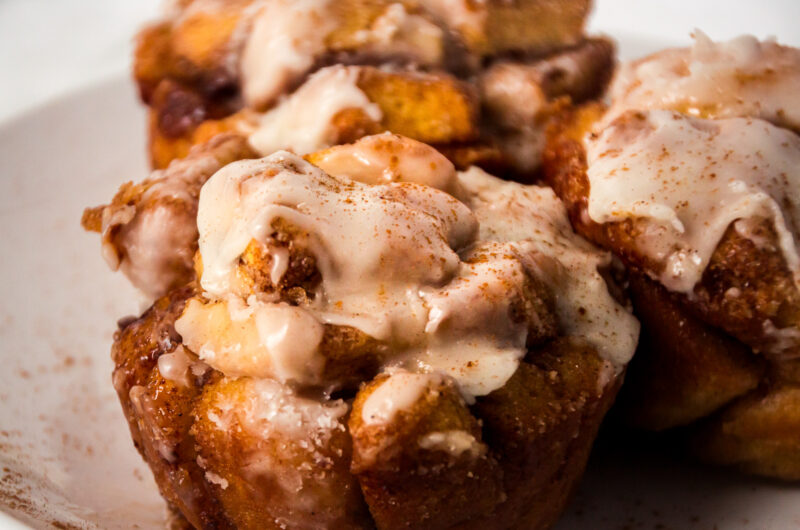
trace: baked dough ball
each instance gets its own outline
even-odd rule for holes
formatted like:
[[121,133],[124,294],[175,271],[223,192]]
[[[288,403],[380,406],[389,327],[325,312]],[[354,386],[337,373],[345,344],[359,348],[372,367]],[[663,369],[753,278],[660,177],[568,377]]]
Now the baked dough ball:
[[222,134],[192,150],[185,159],[176,161],[166,169],[153,172],[150,177],[139,183],[124,183],[109,205],[85,209],[81,222],[84,229],[101,234],[103,257],[113,270],[121,270],[138,289],[151,298],[160,297],[171,289],[185,285],[193,275],[193,260],[196,248],[197,234],[196,222],[197,202],[201,187],[216,171],[232,161],[257,156],[241,135]]
[[113,344],[114,382],[135,441],[170,506],[195,528],[547,528],[558,518],[580,477],[601,420],[614,399],[638,337],[638,323],[609,290],[605,277],[611,258],[572,233],[564,207],[550,189],[501,181],[478,169],[460,172],[438,151],[407,138],[384,134],[309,155],[308,161],[287,152],[226,165],[202,186],[197,217],[199,236],[196,280],[163,296],[140,317],[123,322]]
[[[787,88],[796,82],[800,51],[745,36],[726,43],[714,43],[701,34],[693,48],[661,52],[623,67],[612,85],[610,110],[595,103],[569,112],[552,128],[544,163],[547,180],[565,202],[576,231],[622,258],[630,272],[630,290],[636,313],[644,326],[639,351],[631,368],[621,408],[633,423],[653,431],[687,425],[692,449],[704,459],[760,474],[793,480],[800,479],[800,424],[794,411],[798,406],[795,363],[800,350],[800,291],[798,287],[798,199],[800,143],[792,117],[800,108],[798,92]],[[715,99],[720,83],[728,87],[723,98]]]
[[284,148],[301,155],[387,130],[435,145],[462,169],[473,164],[529,181],[539,164],[545,121],[566,100],[582,101],[601,95],[613,69],[613,45],[606,39],[584,39],[583,27],[590,3],[583,0],[506,2],[438,1],[314,1],[299,3],[286,0],[220,2],[216,0],[200,0],[175,6],[165,20],[140,32],[133,73],[149,111],[150,155],[154,168],[165,168],[173,159],[185,157],[191,147],[227,130],[249,135],[253,146],[262,157]]

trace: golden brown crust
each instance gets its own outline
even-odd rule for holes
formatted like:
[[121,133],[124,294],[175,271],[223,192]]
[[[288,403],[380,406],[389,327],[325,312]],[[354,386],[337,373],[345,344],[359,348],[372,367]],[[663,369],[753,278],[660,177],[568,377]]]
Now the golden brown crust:
[[503,388],[479,399],[472,409],[483,424],[486,443],[495,450],[502,469],[506,499],[490,516],[472,521],[467,528],[546,528],[554,523],[568,501],[576,482],[570,478],[582,474],[595,436],[603,416],[613,402],[622,377],[607,373],[608,384],[603,386],[603,371],[608,370],[593,348],[573,339],[557,339],[530,352],[526,360]]
[[638,350],[628,368],[628,382],[622,390],[621,407],[628,419],[637,426],[651,430],[660,430],[689,424],[711,414],[736,398],[756,389],[766,372],[762,359],[755,357],[745,345],[689,314],[677,296],[670,294],[664,287],[643,275],[634,273],[630,277],[630,292],[642,329]]
[[160,22],[144,28],[137,36],[135,49],[133,75],[139,86],[142,99],[149,103],[157,87],[165,80],[171,80],[201,94],[206,102],[224,104],[235,96],[237,80],[226,64],[225,55],[231,44],[231,37],[241,16],[241,10],[252,0],[233,0],[227,2],[225,11],[212,13],[198,10],[176,22],[170,21]]
[[702,459],[720,465],[734,466],[745,472],[795,481],[800,480],[800,386],[777,383],[748,394],[700,424],[690,441],[692,451]]
[[[367,135],[390,131],[430,144],[446,144],[477,141],[480,133],[478,128],[479,108],[477,95],[471,86],[445,73],[390,72],[367,66],[360,67],[357,84],[371,102],[377,105],[383,115],[379,123],[374,121],[358,108],[345,109],[333,117],[333,144],[349,143]],[[247,109],[230,114],[233,109],[209,106],[200,94],[174,82],[166,80],[160,83],[150,100],[149,135],[151,162],[154,168],[165,168],[172,160],[185,157],[191,148],[223,132],[249,129],[256,125],[257,116]]]
[[149,140],[149,148],[152,167],[156,169],[166,168],[172,160],[185,158],[193,147],[207,142],[215,136],[227,132],[235,132],[248,125],[253,118],[247,110],[235,111],[237,106],[224,104],[215,106],[207,101],[203,96],[189,88],[167,79],[160,82],[154,90],[149,102],[148,118]]
[[[606,85],[613,69],[613,45],[608,39],[588,39],[575,47],[544,58],[532,60],[504,60],[490,67],[479,79],[480,99],[477,87],[443,72],[388,71],[368,66],[359,67],[358,86],[381,111],[382,119],[376,123],[359,108],[345,109],[333,117],[334,144],[352,142],[366,135],[389,131],[434,145],[461,169],[476,165],[498,174],[509,174],[518,179],[528,172],[502,144],[509,142],[540,142],[544,123],[570,101],[582,101],[598,96]],[[171,160],[184,157],[191,147],[225,131],[246,130],[255,126],[258,115],[247,109],[230,114],[238,107],[207,100],[200,92],[167,79],[160,82],[150,99],[150,149],[152,165],[157,168],[165,167]],[[508,94],[507,86],[526,86],[522,94]],[[529,91],[544,101],[529,101]],[[532,136],[514,140],[518,135]]]
[[[271,438],[256,438],[240,425],[237,417],[231,420],[230,428],[222,430],[213,424],[211,413],[220,413],[221,401],[240,402],[248,396],[247,380],[228,380],[209,368],[200,377],[189,377],[187,386],[163,378],[158,367],[158,358],[180,347],[180,337],[174,329],[174,322],[180,315],[187,299],[197,292],[191,285],[160,299],[138,319],[128,323],[116,334],[112,357],[115,361],[114,382],[136,446],[153,471],[160,489],[166,500],[183,514],[195,528],[279,528],[278,518],[295,510],[293,498],[275,494],[277,485],[267,476],[243,473],[247,468],[247,458],[260,451],[283,458],[276,468],[306,469],[309,462],[318,472],[305,479],[313,491],[305,493],[315,499],[314,505],[330,509],[330,524],[337,528],[365,528],[366,510],[354,480],[349,473],[349,437],[337,434],[325,448],[324,461],[331,461],[332,465],[315,463],[302,447],[288,446],[286,440]],[[313,488],[316,479],[323,485]]]
[[[684,303],[687,308],[709,324],[716,326],[758,351],[769,350],[775,340],[763,323],[769,319],[777,328],[800,324],[800,296],[790,271],[782,256],[775,231],[764,221],[756,228],[770,243],[759,246],[729,227],[711,257],[708,266],[693,293],[693,301]],[[543,161],[544,177],[565,203],[576,231],[619,256],[629,268],[657,278],[665,265],[646,256],[639,243],[645,223],[635,219],[599,224],[590,219],[587,212],[589,184],[586,174],[586,161],[582,138],[604,111],[600,104],[592,104],[581,108],[569,110],[551,127]]]
[[688,424],[694,453],[708,461],[736,466],[747,472],[794,480],[800,479],[797,408],[800,371],[791,348],[781,356],[759,354],[773,346],[774,338],[762,323],[771,319],[777,327],[794,326],[800,321],[800,296],[776,242],[777,236],[769,224],[761,221],[752,228],[772,244],[758,246],[729,227],[716,248],[692,298],[667,291],[655,280],[664,265],[649,259],[640,250],[641,223],[635,220],[602,224],[593,223],[586,212],[589,187],[582,139],[605,110],[599,103],[567,111],[550,129],[543,167],[546,180],[566,204],[573,225],[580,234],[617,254],[630,269],[630,288],[635,312],[642,322],[642,339],[629,369],[629,380],[622,394],[621,407],[630,421],[642,427],[657,430]]
[[161,81],[170,75],[170,44],[169,40],[171,29],[169,23],[163,22],[143,28],[136,37],[133,66],[133,76],[139,86],[140,96],[144,102],[149,102],[155,89]]
[[[596,431],[621,382],[591,347],[566,340],[553,340],[555,324],[531,334],[531,353],[508,386],[467,407],[450,383],[382,430],[363,425],[359,408],[384,376],[374,379],[385,346],[355,329],[326,325],[320,349],[326,358],[325,379],[341,381],[337,393],[351,397],[361,381],[372,381],[357,392],[353,412],[342,420],[349,430],[338,431],[313,455],[295,440],[273,434],[256,433],[239,412],[254,400],[256,379],[228,379],[211,369],[174,395],[187,398],[163,408],[152,388],[138,382],[151,379],[175,386],[163,378],[156,359],[171,350],[148,343],[148,364],[141,364],[143,340],[130,338],[127,329],[167,329],[174,335],[173,322],[180,312],[151,311],[122,331],[115,346],[117,361],[132,382],[159,417],[124,404],[126,416],[140,428],[138,437],[156,449],[143,452],[170,504],[185,514],[194,527],[265,528],[300,515],[272,478],[248,473],[256,456],[270,460],[270,470],[295,470],[304,485],[311,480],[304,470],[321,465],[316,483],[304,490],[318,507],[316,527],[347,528],[543,528],[551,526],[565,505],[584,468]],[[214,33],[214,18],[198,14],[177,24],[157,26],[142,34],[137,52],[136,73],[144,100],[150,105],[151,156],[155,167],[166,167],[171,161],[186,156],[191,147],[222,132],[238,130],[253,120],[248,110],[241,111],[238,82],[220,59],[245,0],[233,3]],[[380,124],[358,109],[347,109],[333,117],[337,143],[353,141],[362,136],[388,130],[439,146],[461,169],[475,163],[508,174],[513,165],[506,153],[481,135],[479,99],[474,86],[445,73],[413,73],[362,67],[357,86],[383,111]],[[456,50],[472,49],[483,56],[512,52],[536,55],[580,42],[589,1],[517,2],[486,1],[489,31],[471,35]],[[278,292],[283,300],[301,304],[319,279],[313,258],[303,251],[290,227],[277,227],[272,242],[289,248],[289,267],[277,286],[270,283],[270,254],[254,243],[245,252],[238,271],[252,290]],[[314,69],[334,60],[353,61],[348,43],[352,33],[374,18],[373,7],[382,2],[346,1],[336,7],[360,6],[344,29],[325,43],[337,54],[316,61]],[[610,72],[609,52],[587,76],[568,81],[550,76],[545,82],[552,97],[599,92]],[[418,445],[426,434],[455,430],[471,434],[482,449],[453,456]],[[165,463],[162,441],[178,438],[188,449]],[[174,308],[196,293],[187,290],[156,303]],[[367,457],[378,447],[389,447],[377,460]],[[92,214],[87,214],[86,226],[98,224]],[[120,392],[121,401],[130,400],[130,392]],[[519,307],[517,312],[524,316],[532,309]],[[537,308],[551,316],[550,307]]]
[[[380,375],[359,392],[348,419],[343,417],[342,430],[333,429],[331,438],[309,453],[301,439],[287,438],[267,426],[265,434],[254,428],[246,412],[260,403],[256,379],[228,379],[210,368],[192,371],[185,386],[162,377],[158,357],[181,348],[192,360],[197,358],[182,345],[173,325],[187,299],[197,293],[191,285],[157,301],[141,318],[124,323],[114,342],[115,384],[136,445],[152,469],[164,497],[197,528],[271,528],[275,519],[310,516],[276,484],[274,475],[257,472],[259,462],[273,473],[293,473],[313,505],[320,503],[313,515],[321,526],[335,528],[502,528],[546,528],[556,520],[583,470],[595,433],[620,384],[590,346],[560,338],[532,351],[506,386],[467,407],[451,383],[443,382],[387,426],[364,425],[360,412],[365,400],[387,377]],[[456,454],[419,445],[424,435],[457,430],[473,435],[476,447]],[[352,349],[355,344],[342,335],[342,349]],[[304,469],[317,470],[306,476]]]
[[362,69],[357,84],[370,100],[379,106],[383,114],[381,125],[385,130],[426,143],[440,144],[478,140],[478,98],[472,86],[442,72],[434,74],[385,72],[376,68],[367,67]]
[[474,165],[480,167],[489,172],[496,175],[502,175],[510,171],[510,162],[506,156],[498,146],[491,143],[475,142],[471,143],[438,144],[434,146],[437,150],[448,158],[458,170],[464,170]]
[[[496,61],[530,73],[527,81],[557,108],[561,98],[583,101],[601,94],[613,70],[614,45],[607,38],[583,39],[583,25],[591,3],[587,0],[527,0],[519,2],[492,1],[476,3],[469,0],[448,3],[435,0],[402,3],[407,14],[441,27],[444,37],[437,37],[443,53],[440,59],[417,57],[404,51],[402,46],[382,50],[370,48],[362,36],[386,11],[391,2],[368,0],[343,0],[334,4],[335,29],[325,40],[326,51],[304,72],[285,87],[285,94],[295,89],[315,70],[335,63],[359,65],[363,72],[357,84],[381,110],[384,118],[377,124],[360,109],[347,109],[334,119],[337,134],[333,144],[351,142],[363,136],[386,130],[442,147],[460,168],[476,163],[496,173],[513,175],[527,181],[539,157],[521,164],[516,153],[499,150],[496,124],[481,124],[476,84],[472,82],[486,64]],[[238,0],[224,4],[225,8],[186,9],[191,3],[181,8],[183,15],[144,29],[138,37],[134,71],[144,101],[150,106],[150,149],[153,168],[164,168],[171,160],[185,156],[191,146],[208,139],[212,134],[236,129],[242,122],[241,80],[234,59],[242,48],[237,35],[245,35],[249,23],[244,10],[253,0]],[[483,102],[485,118],[494,115],[491,97]],[[527,100],[517,108],[538,107]],[[378,69],[366,65],[391,65],[391,69]],[[454,73],[467,82],[458,81],[449,74]],[[541,132],[536,133],[536,142],[541,143]],[[269,110],[266,106],[248,112]],[[508,142],[521,143],[513,137]]]
[[[509,3],[503,0],[475,3],[470,0],[462,0],[463,7],[449,5],[436,0],[402,2],[406,12],[435,23],[447,34],[440,59],[433,61],[434,65],[474,69],[483,57],[520,52],[538,56],[553,50],[578,44],[583,35],[584,23],[590,8],[590,0],[526,0]],[[208,6],[204,9],[186,10],[193,2],[184,2],[175,6],[182,15],[144,28],[137,37],[134,65],[134,76],[138,83],[144,100],[148,101],[153,89],[164,79],[171,79],[217,99],[237,83],[235,68],[231,68],[229,53],[237,53],[236,32],[246,29],[246,11],[253,0],[232,0],[224,3],[222,9]],[[337,21],[336,26],[325,38],[326,51],[316,64],[328,64],[332,61],[356,63],[379,60],[393,62],[419,62],[424,57],[407,56],[401,50],[380,52],[378,56],[365,45],[363,35],[393,2],[382,0],[338,0],[330,16]],[[461,24],[466,18],[456,15],[460,9],[482,22],[478,24]]]
[[615,47],[613,42],[606,38],[587,38],[577,45],[540,58],[526,61],[506,59],[495,61],[479,74],[477,82],[486,115],[492,128],[514,130],[537,124],[542,124],[549,116],[558,112],[565,100],[577,104],[600,97],[609,83],[615,64]]
[[[453,385],[444,382],[432,388],[407,409],[398,412],[395,421],[374,425],[366,424],[362,417],[362,407],[371,394],[387,380],[388,376],[380,376],[357,393],[349,423],[354,447],[352,470],[359,481],[373,517],[378,528],[450,528],[491,511],[501,502],[503,495],[497,461],[488,453],[488,448],[480,443],[481,431],[479,422],[470,412]],[[475,440],[475,447],[454,455],[440,449],[423,447],[425,435],[450,431],[464,432]]]
[[286,299],[299,303],[305,298],[307,292],[311,292],[322,280],[314,256],[305,245],[306,234],[280,219],[272,223],[273,230],[269,235],[272,248],[284,248],[288,254],[288,263],[286,271],[276,285],[272,281],[270,272],[273,266],[273,256],[263,244],[252,240],[244,252],[240,260],[238,276],[244,282],[248,292],[276,292]]
[[[193,411],[197,418],[191,429],[204,470],[215,474],[204,478],[216,481],[214,492],[227,516],[238,529],[281,528],[281,520],[291,527],[311,527],[297,524],[298,520],[321,527],[336,528],[363,528],[369,525],[369,516],[357,482],[349,472],[351,440],[344,428],[334,429],[330,438],[322,445],[311,439],[295,438],[276,432],[266,434],[252,431],[240,414],[230,412],[230,407],[245,408],[247,400],[261,399],[250,380],[244,378],[236,380],[226,379],[212,385],[206,385]],[[222,429],[215,421],[226,414],[230,415]]]
[[159,300],[138,319],[124,325],[116,335],[111,355],[115,365],[113,380],[136,447],[150,466],[162,494],[170,505],[179,510],[195,528],[203,528],[215,523],[219,528],[233,528],[223,513],[196,463],[195,444],[189,431],[193,420],[187,412],[199,395],[202,382],[183,387],[161,378],[157,368],[157,360],[161,355],[174,351],[180,343],[180,337],[174,329],[173,322],[182,312],[186,299],[196,291],[191,285]]
[[[504,0],[492,0],[477,2],[473,0],[463,0],[459,3],[466,7],[455,6],[450,2],[442,2],[438,0],[422,1],[426,5],[443,19],[448,20],[448,15],[452,15],[453,23],[450,30],[457,34],[466,49],[483,57],[517,52],[540,55],[556,49],[577,43],[582,37],[586,18],[592,3],[588,0],[519,0],[512,2]],[[481,11],[485,18],[483,24],[477,27],[468,23],[458,24],[465,18],[458,15],[461,9],[468,12]]]

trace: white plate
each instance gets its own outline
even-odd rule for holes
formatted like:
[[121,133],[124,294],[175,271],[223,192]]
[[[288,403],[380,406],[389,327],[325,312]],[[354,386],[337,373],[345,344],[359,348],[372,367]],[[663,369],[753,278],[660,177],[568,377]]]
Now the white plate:
[[[110,381],[111,362],[108,354],[116,319],[138,311],[136,296],[120,275],[111,274],[101,261],[97,237],[83,233],[78,224],[83,207],[107,201],[122,181],[141,179],[145,174],[144,114],[127,79],[92,87],[0,126],[0,343],[4,363],[0,383],[0,528],[49,528],[56,524],[63,528],[163,528],[164,507],[149,471],[135,452]],[[611,444],[607,449],[596,453],[577,497],[558,529],[672,528],[705,529],[800,528],[800,489],[702,468],[679,460]],[[659,43],[623,38],[623,55],[655,49]]]

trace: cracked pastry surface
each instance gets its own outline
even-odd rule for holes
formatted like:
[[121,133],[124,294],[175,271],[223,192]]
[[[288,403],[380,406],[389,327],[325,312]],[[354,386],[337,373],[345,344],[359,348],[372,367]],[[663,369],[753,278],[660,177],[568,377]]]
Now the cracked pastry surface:
[[137,445],[152,468],[165,498],[196,527],[466,528],[543,528],[554,522],[582,471],[599,422],[612,401],[638,337],[638,322],[609,292],[603,272],[611,259],[573,233],[563,206],[550,189],[501,181],[476,168],[460,173],[434,148],[386,133],[310,155],[307,160],[284,151],[262,159],[236,161],[219,169],[201,189],[198,211],[197,280],[161,298],[143,316],[123,325],[114,342],[115,384]]
[[792,479],[800,478],[800,425],[786,408],[763,407],[775,392],[775,400],[788,400],[785,388],[798,384],[791,367],[800,352],[800,292],[798,288],[797,213],[800,143],[790,116],[800,102],[797,92],[788,89],[795,81],[798,50],[744,36],[726,43],[714,43],[700,33],[692,49],[667,50],[623,67],[611,88],[612,103],[608,110],[596,105],[575,110],[570,118],[553,128],[545,159],[547,178],[566,203],[576,230],[620,256],[632,271],[632,296],[643,325],[642,347],[632,367],[627,404],[634,422],[655,430],[694,423],[698,434],[694,449],[710,461],[735,465],[752,472]]

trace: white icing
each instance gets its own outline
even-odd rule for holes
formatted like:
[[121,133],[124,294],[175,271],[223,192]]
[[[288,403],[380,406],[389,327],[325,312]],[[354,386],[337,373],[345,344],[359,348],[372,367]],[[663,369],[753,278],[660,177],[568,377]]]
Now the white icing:
[[230,376],[272,377],[282,382],[291,381],[312,385],[320,383],[325,360],[316,353],[323,336],[323,327],[311,313],[283,303],[267,303],[252,299],[248,301],[247,312],[238,310],[226,301],[204,304],[195,298],[188,302],[184,312],[175,324],[176,330],[182,335],[185,345],[197,353],[208,365]]
[[241,61],[242,94],[250,107],[261,108],[270,104],[294,82],[311,68],[317,57],[325,51],[325,37],[335,26],[335,19],[330,15],[334,0],[268,0],[257,3],[259,9],[252,24],[251,32],[245,43]]
[[617,380],[617,371],[611,362],[604,359],[599,375],[597,383],[597,391],[598,395],[602,395],[606,390],[607,387]]
[[[293,154],[282,151],[260,160],[235,162],[216,173],[202,189],[198,216],[203,272],[200,282],[211,302],[191,301],[176,326],[188,347],[226,374],[293,380],[305,384],[318,384],[324,352],[318,352],[322,323],[353,327],[387,345],[385,365],[452,376],[467,402],[503,387],[527,352],[526,341],[531,330],[548,328],[538,319],[553,298],[561,332],[588,340],[618,371],[631,358],[638,334],[638,323],[611,298],[597,268],[607,265],[610,258],[573,234],[563,207],[551,190],[501,181],[475,168],[454,178],[452,167],[417,144],[384,135],[323,154],[321,164],[340,176],[331,176]],[[251,241],[268,242],[278,219],[303,233],[292,244],[304,246],[315,258],[322,282],[297,308],[252,295],[239,276],[239,259]],[[412,155],[406,163],[384,165],[392,158],[381,149]],[[443,186],[463,200],[426,185],[398,181],[411,179]],[[348,173],[373,184],[350,180]],[[547,288],[558,296],[536,291]],[[357,161],[345,162],[347,153]],[[275,249],[265,243],[267,253]]]
[[477,168],[459,174],[461,183],[472,196],[470,206],[480,222],[480,238],[484,240],[511,243],[527,268],[537,271],[536,276],[547,283],[555,294],[557,320],[563,334],[586,340],[597,348],[602,358],[611,361],[618,373],[632,357],[638,340],[639,324],[633,315],[614,300],[598,270],[610,264],[610,255],[597,249],[573,232],[563,204],[550,188],[523,185],[498,179]]
[[800,330],[795,326],[784,328],[778,328],[769,320],[763,320],[762,325],[763,333],[768,342],[767,351],[775,356],[779,361],[791,361],[800,358],[800,354],[797,347],[800,342]]
[[226,431],[230,432],[234,427],[232,423],[233,417],[232,413],[236,408],[236,402],[229,400],[217,401],[214,407],[209,408],[205,416],[213,423],[215,428],[222,431]]
[[[259,380],[245,379],[236,383],[235,392],[220,395],[216,403],[222,415],[229,416],[222,424],[227,426],[221,436],[229,435],[231,428],[241,431],[253,442],[243,456],[238,475],[244,482],[261,488],[272,502],[268,517],[258,523],[273,528],[341,528],[344,521],[352,521],[352,514],[345,511],[361,498],[351,489],[358,486],[346,472],[349,459],[344,439],[346,415],[350,407],[341,400],[330,400],[323,397],[309,398],[297,394],[289,386],[267,379]],[[320,505],[320,499],[336,499],[337,502]]]
[[128,394],[130,402],[138,418],[138,422],[140,426],[148,431],[147,435],[145,439],[150,441],[155,447],[160,457],[170,463],[176,462],[175,443],[166,438],[163,430],[159,428],[158,418],[161,416],[161,412],[156,406],[148,394],[147,388],[140,385],[136,385],[131,387]]
[[[509,322],[507,318],[500,329],[501,339],[497,340],[492,336],[486,336],[485,326],[462,338],[455,335],[433,336],[426,347],[413,350],[400,360],[402,366],[433,371],[451,376],[457,383],[462,396],[468,404],[474,404],[476,396],[486,395],[502,387],[513,376],[526,352],[524,327]],[[513,335],[503,328],[508,327],[519,330],[516,341],[511,341],[502,335]],[[461,308],[463,313],[472,309]]]
[[[313,508],[314,490],[308,491],[309,482],[318,488],[327,476],[325,469],[330,469],[333,455],[343,456],[339,449],[328,447],[332,437],[345,431],[344,420],[349,408],[345,401],[322,398],[310,398],[297,395],[290,386],[270,379],[242,379],[232,393],[220,393],[207,414],[214,427],[225,433],[242,431],[256,440],[246,456],[241,471],[241,476],[246,480],[255,481],[269,477],[284,494],[302,498],[293,508],[300,511],[304,507],[309,510]],[[303,465],[297,465],[298,455],[302,456]]]
[[410,14],[402,3],[396,2],[388,5],[382,14],[375,19],[369,29],[360,30],[354,34],[354,39],[358,44],[361,51],[389,56],[395,55],[410,57],[420,64],[440,64],[443,58],[444,48],[444,31],[434,23],[417,14]]
[[322,359],[317,353],[323,334],[323,327],[313,315],[299,308],[280,303],[281,304],[260,304],[255,311],[254,318],[261,345],[269,352],[272,368],[272,375],[281,381],[293,380],[303,383],[318,383],[323,367]]
[[189,386],[189,376],[190,370],[193,360],[188,356],[183,347],[180,345],[171,353],[162,354],[157,361],[158,370],[165,379],[173,382],[181,386]]
[[547,94],[544,86],[548,78],[567,80],[567,85],[575,85],[582,69],[590,68],[583,50],[576,50],[554,55],[535,62],[499,61],[484,70],[477,78],[482,104],[488,116],[488,122],[494,140],[518,171],[530,172],[539,167],[546,141],[546,128],[554,109],[558,108],[558,94]]
[[205,476],[206,480],[211,483],[220,486],[224,490],[228,488],[229,484],[227,480],[219,475],[210,471],[206,471]]
[[319,448],[324,448],[334,431],[344,431],[342,420],[349,410],[348,404],[341,400],[318,400],[299,396],[288,386],[269,379],[247,381],[247,387],[243,393],[243,403],[239,402],[230,409],[237,414],[245,429],[259,438],[265,439],[278,434],[294,440],[307,440]]
[[[401,2],[387,3],[385,10],[360,29],[340,36],[341,42],[328,42],[333,31],[353,25],[352,13],[338,9],[335,0],[260,0],[250,10],[256,13],[247,24],[249,34],[245,36],[241,58],[242,91],[247,105],[259,110],[268,107],[313,68],[318,59],[331,50],[355,52],[390,59],[399,57],[413,60],[417,64],[441,64],[444,53],[444,30],[419,14],[409,13]],[[378,5],[358,7],[365,10],[374,9]]]
[[690,48],[670,49],[622,66],[610,88],[612,103],[608,116],[608,122],[629,109],[671,109],[707,118],[756,117],[765,119],[779,125],[800,129],[800,50],[780,45],[771,40],[760,42],[753,36],[741,36],[730,41],[715,43],[700,31],[694,33],[695,44]]
[[289,265],[289,252],[288,248],[276,246],[276,247],[271,248],[269,253],[272,259],[272,265],[270,271],[270,280],[272,284],[277,286],[288,269]]
[[135,287],[151,298],[163,295],[176,281],[176,276],[192,266],[193,248],[197,235],[195,216],[197,197],[204,180],[220,166],[214,155],[210,155],[175,161],[165,170],[156,171],[140,185],[144,191],[137,197],[136,205],[114,203],[104,208],[102,215],[102,254],[112,270],[121,269]]
[[348,109],[359,109],[374,122],[380,122],[382,115],[380,108],[369,100],[357,84],[360,73],[360,67],[337,65],[320,70],[316,73],[294,93],[260,118],[260,123],[249,138],[250,145],[265,156],[281,149],[288,149],[300,154],[305,154],[334,144],[337,140],[334,119],[341,111]]
[[323,152],[313,160],[314,164],[330,175],[337,177],[346,177],[367,184],[387,184],[393,182],[410,182],[425,185],[441,190],[458,197],[458,181],[453,164],[443,155],[428,145],[409,138],[387,133],[365,137],[352,144],[336,146]]
[[544,70],[550,68],[570,71],[579,67],[578,63],[567,54],[567,59],[558,57],[539,63],[532,64],[509,61],[496,63],[482,72],[478,79],[482,102],[491,113],[492,120],[502,127],[517,129],[538,125],[543,111],[547,109],[548,99],[541,85]]
[[[455,278],[444,287],[422,289],[421,295],[430,310],[425,330],[430,339],[425,349],[410,352],[405,364],[443,373],[455,379],[468,402],[473,402],[472,396],[485,395],[502,386],[514,373],[527,351],[526,342],[529,328],[527,321],[514,322],[510,318],[513,302],[526,298],[522,290],[528,272],[524,256],[519,255],[514,244],[479,243],[460,253],[463,261]],[[489,356],[482,352],[493,352]]]
[[258,161],[237,162],[224,168],[208,181],[201,194],[198,226],[201,234],[199,243],[204,265],[201,285],[212,296],[223,297],[235,282],[235,266],[239,257],[252,239],[263,240],[269,233],[272,222],[279,218],[312,234],[309,243],[324,279],[324,291],[314,299],[314,312],[322,322],[353,326],[378,339],[408,341],[423,331],[426,313],[417,292],[420,285],[434,285],[447,280],[458,267],[459,259],[452,247],[458,248],[471,239],[478,226],[467,208],[447,194],[428,187],[406,183],[371,186],[331,177],[294,155],[281,152]]
[[[197,237],[196,229],[191,220],[191,215],[185,215],[181,208],[166,202],[153,204],[140,212],[127,223],[120,227],[116,240],[117,250],[112,254],[119,257],[118,250],[124,251],[119,262],[121,270],[134,286],[141,290],[145,295],[154,298],[160,296],[170,289],[176,278],[176,265],[189,267],[192,262],[192,243]],[[111,243],[105,242],[104,247],[104,255],[109,256],[108,247]]]
[[399,371],[389,375],[367,398],[362,407],[362,418],[365,424],[370,425],[386,424],[391,423],[399,411],[407,411],[416,403],[425,397],[427,392],[435,392],[435,388],[443,384],[444,380],[439,374],[414,373]]
[[448,430],[450,431],[434,432],[428,433],[419,440],[418,444],[423,449],[430,450],[443,451],[454,457],[459,457],[466,453],[473,457],[483,454],[486,450],[486,446],[480,443],[472,434],[462,430]]
[[101,231],[102,235],[101,246],[101,253],[109,268],[113,271],[118,271],[123,261],[124,257],[115,243],[113,239],[112,229],[126,225],[132,221],[136,214],[136,207],[131,205],[126,204],[114,207],[106,207],[102,213],[102,220]]
[[[599,223],[635,218],[646,220],[649,226],[640,246],[645,254],[665,266],[660,278],[663,284],[673,291],[691,293],[706,267],[715,248],[730,224],[739,219],[766,218],[772,222],[787,264],[797,278],[799,261],[795,242],[800,224],[800,212],[796,194],[800,186],[800,136],[761,120],[740,118],[709,120],[688,117],[672,111],[653,110],[645,112],[624,114],[594,138],[587,139],[588,178],[591,188],[588,204],[588,217]],[[739,233],[747,234],[746,225],[739,225]]]

